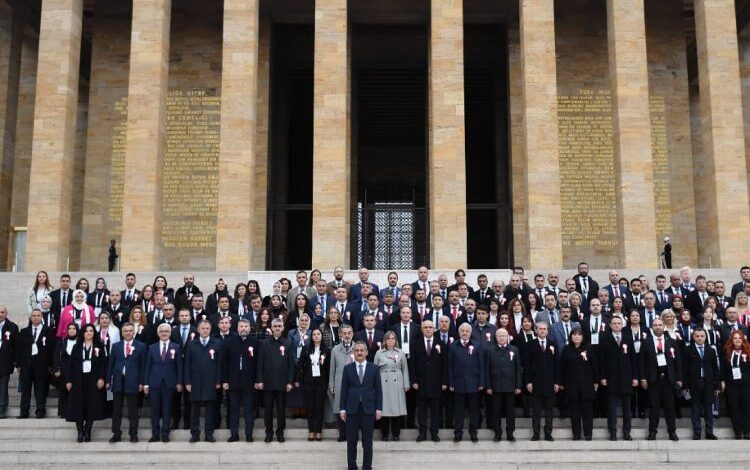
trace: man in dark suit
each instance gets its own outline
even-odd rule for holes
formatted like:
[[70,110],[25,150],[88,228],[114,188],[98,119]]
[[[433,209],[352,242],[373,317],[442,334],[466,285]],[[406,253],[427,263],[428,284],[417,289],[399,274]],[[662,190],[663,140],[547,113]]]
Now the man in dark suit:
[[126,274],[125,279],[126,288],[121,291],[121,297],[123,302],[130,308],[137,304],[141,301],[141,291],[135,288],[136,282],[136,276],[133,272]]
[[746,336],[749,334],[745,326],[740,324],[738,321],[738,313],[736,307],[728,307],[725,313],[725,317],[726,321],[718,328],[721,334],[722,343],[726,342],[729,338],[730,334],[735,330],[739,330]]
[[19,332],[15,351],[16,355],[15,362],[20,369],[19,378],[21,391],[20,412],[19,418],[29,418],[29,413],[32,387],[33,385],[36,404],[36,418],[44,418],[46,414],[46,403],[49,385],[49,374],[51,370],[55,336],[51,329],[43,324],[41,309],[34,309],[30,316],[30,325]]
[[684,300],[684,305],[686,309],[690,311],[694,323],[698,324],[702,324],[703,320],[703,310],[706,299],[710,296],[709,292],[707,290],[707,281],[706,277],[702,275],[697,275],[695,282],[695,289],[688,293],[688,294]]
[[293,349],[282,335],[284,327],[283,320],[277,318],[272,321],[272,335],[262,342],[260,346],[261,352],[259,360],[257,373],[258,388],[263,391],[264,418],[265,424],[265,443],[272,442],[274,433],[273,423],[274,403],[276,406],[277,423],[276,432],[277,440],[281,443],[285,442],[284,432],[286,421],[285,415],[286,411],[286,401],[287,393],[291,391],[293,386],[295,370]]
[[63,274],[60,278],[60,288],[52,291],[49,295],[52,301],[50,311],[54,316],[55,320],[55,324],[59,324],[60,316],[62,311],[66,306],[71,304],[73,299],[73,291],[70,287],[71,282],[71,278],[69,274]]
[[367,348],[363,342],[357,342],[354,347],[355,361],[344,367],[341,386],[340,419],[345,422],[346,428],[348,470],[357,470],[357,448],[360,432],[362,436],[363,454],[362,470],[371,470],[373,453],[372,440],[375,421],[380,419],[382,415],[382,394],[381,381],[378,368],[373,364],[366,361]]
[[152,436],[148,442],[156,442],[161,439],[164,443],[169,441],[171,406],[174,391],[181,392],[183,380],[183,362],[181,349],[178,343],[171,342],[170,338],[172,331],[168,325],[162,324],[157,329],[159,341],[149,346],[145,362],[144,379],[144,395],[150,396],[151,412]]
[[[655,296],[654,306],[658,314],[659,314],[664,310],[671,307],[671,303],[673,294],[668,291],[667,287],[667,278],[663,275],[660,274],[656,276],[656,289],[652,292]],[[647,294],[648,293],[644,293],[644,304]]]
[[605,387],[608,400],[608,425],[611,441],[617,440],[617,415],[618,409],[622,409],[623,429],[623,440],[631,440],[631,396],[638,384],[637,371],[637,355],[632,336],[622,333],[624,320],[618,316],[614,316],[610,321],[611,334],[604,333],[600,335],[599,353],[598,353],[601,375],[600,384]]
[[447,346],[441,344],[439,338],[435,336],[435,325],[430,319],[421,323],[422,339],[422,344],[415,347],[412,361],[414,368],[410,375],[411,387],[416,393],[416,401],[419,431],[417,441],[422,443],[426,438],[428,415],[428,410],[430,417],[430,433],[432,442],[440,442],[438,432],[441,419],[440,414],[441,410],[440,403],[442,391],[447,388],[446,378],[447,370]]
[[[178,312],[178,325],[172,329],[171,341],[180,345],[181,349],[181,356],[184,364],[185,354],[188,343],[195,339],[198,335],[198,330],[191,323],[192,318],[190,309],[184,308]],[[184,389],[180,392],[175,392],[172,405],[172,410],[171,429],[178,429],[181,419],[183,423],[183,429],[189,429],[190,423],[190,411],[191,405],[189,399],[189,393]]]
[[360,282],[356,284],[351,287],[349,296],[352,302],[356,304],[361,302],[363,298],[363,284],[370,284],[371,290],[369,291],[374,293],[379,294],[379,288],[376,284],[369,282],[369,270],[366,268],[360,268],[358,272]]
[[559,348],[548,339],[548,326],[545,321],[536,322],[536,331],[537,337],[525,350],[523,361],[524,382],[527,390],[532,396],[532,428],[533,432],[532,441],[540,440],[541,409],[545,411],[545,423],[544,428],[545,440],[552,441],[553,415],[553,408],[556,394],[559,390],[559,386],[556,382],[558,367],[558,360],[556,355],[560,353]]
[[[401,322],[391,328],[397,337],[399,346],[406,357],[409,370],[414,370],[411,353],[412,349],[412,344],[417,345],[420,341],[420,333],[419,324],[412,321],[412,312],[410,307],[403,307],[400,311]],[[407,409],[406,428],[415,428],[416,401],[414,392],[410,391],[406,393]]]
[[175,301],[177,309],[188,308],[191,306],[192,297],[197,294],[202,294],[201,290],[194,284],[194,277],[193,273],[187,273],[184,277],[184,285],[178,289],[175,294]]
[[622,298],[624,303],[628,297],[629,293],[629,289],[619,285],[619,275],[617,271],[609,271],[609,284],[605,288],[609,295],[609,305],[611,306],[617,296],[618,297]]
[[188,344],[185,359],[185,387],[190,394],[191,410],[191,443],[199,441],[201,408],[206,407],[204,430],[206,442],[216,442],[213,435],[215,424],[215,409],[214,404],[216,400],[217,392],[221,385],[221,363],[222,345],[218,339],[210,337],[211,327],[210,322],[204,321],[198,324],[199,337]]
[[129,422],[129,430],[130,442],[138,442],[138,395],[143,389],[145,362],[147,354],[146,345],[134,339],[135,331],[133,324],[125,323],[122,327],[122,340],[112,346],[108,364],[106,379],[107,388],[113,393],[112,430],[113,435],[108,442],[112,443],[119,442],[122,434],[121,425],[123,413],[123,403],[127,403],[127,415]]
[[215,332],[219,332],[219,320],[225,317],[229,318],[231,322],[230,327],[231,331],[236,331],[239,316],[230,312],[229,307],[229,298],[225,296],[221,296],[218,300],[218,308],[217,312],[209,317],[209,321],[211,325],[211,330]]
[[522,384],[522,375],[521,358],[518,349],[508,343],[509,333],[505,328],[499,328],[496,333],[493,343],[487,346],[486,355],[486,384],[487,388],[486,393],[493,398],[494,423],[490,423],[494,430],[495,435],[493,441],[498,443],[502,437],[501,416],[504,412],[506,419],[506,434],[508,441],[512,442],[516,441],[513,435],[515,428],[515,396],[521,394]]
[[411,284],[412,288],[412,297],[416,299],[416,294],[417,290],[421,288],[423,290],[427,293],[429,292],[429,279],[428,281],[429,273],[429,269],[425,266],[420,266],[417,271],[418,279]]
[[121,328],[124,323],[128,322],[129,318],[129,307],[122,302],[120,290],[111,290],[109,297],[109,302],[103,310],[103,312],[109,313],[113,323],[117,328]]
[[578,272],[573,278],[576,285],[576,291],[580,293],[588,301],[597,298],[599,289],[598,282],[588,276],[590,266],[585,262],[578,263]]
[[7,318],[7,307],[0,305],[0,418],[5,418],[8,404],[8,386],[10,375],[14,372],[15,356],[15,349],[19,330],[16,324]]
[[683,360],[685,384],[690,393],[691,399],[691,418],[693,430],[693,440],[701,440],[701,414],[703,414],[705,425],[705,436],[707,440],[716,440],[717,438],[713,433],[713,416],[712,409],[715,398],[720,393],[720,379],[717,354],[711,346],[706,344],[706,331],[701,327],[697,327],[693,333],[693,344],[685,348]]
[[750,282],[750,266],[742,266],[740,270],[741,280],[733,285],[731,291],[730,295],[734,300],[738,293],[744,291],[746,282]]
[[[219,319],[218,324],[218,330],[211,336],[215,339],[218,340],[222,350],[226,342],[231,338],[237,336],[236,332],[231,330],[232,321],[229,316],[224,316]],[[216,398],[213,403],[214,409],[214,429],[221,429],[222,413],[222,408],[225,403],[228,403],[228,392],[219,387],[216,393]],[[228,412],[227,414],[227,429],[228,427]]]
[[448,287],[448,291],[458,291],[461,285],[465,285],[468,292],[469,297],[474,291],[474,289],[466,283],[466,273],[463,269],[459,269],[454,272],[454,277],[455,283]]
[[459,340],[452,343],[448,350],[448,375],[447,384],[454,395],[454,442],[460,442],[463,437],[463,429],[465,413],[465,409],[468,408],[469,418],[469,433],[472,442],[478,442],[477,432],[479,421],[479,406],[478,393],[484,389],[486,375],[482,343],[471,340],[472,327],[467,322],[459,326]]
[[201,321],[208,320],[210,315],[208,311],[204,308],[204,298],[202,294],[196,292],[191,299],[191,323],[194,327]]
[[335,300],[333,296],[328,294],[328,286],[324,279],[319,279],[316,284],[316,295],[309,299],[309,303],[310,311],[314,311],[316,306],[316,305],[320,304],[322,308],[322,312],[327,312],[329,307],[335,305]]
[[378,350],[381,349],[384,333],[376,327],[376,317],[371,312],[367,312],[363,318],[364,329],[356,333],[354,338],[355,342],[364,342],[368,349],[368,353],[367,360],[372,362]]
[[487,276],[485,274],[481,274],[477,277],[478,289],[471,294],[471,298],[474,299],[477,305],[484,305],[489,306],[489,302],[493,297],[493,291],[489,288],[489,284]]
[[235,442],[239,440],[239,411],[241,403],[244,412],[245,436],[247,442],[253,442],[254,416],[254,399],[256,379],[256,366],[259,353],[259,343],[255,337],[250,337],[250,321],[243,317],[238,324],[238,336],[232,336],[225,342],[222,355],[222,379],[223,389],[229,393],[229,419],[230,437],[227,442]]
[[641,347],[639,371],[641,386],[648,391],[650,407],[648,440],[655,440],[658,426],[660,408],[663,406],[668,429],[669,438],[674,441],[678,440],[676,430],[675,392],[682,388],[683,371],[679,345],[668,335],[664,334],[664,325],[662,320],[659,318],[654,320],[652,327],[653,336],[644,340]]

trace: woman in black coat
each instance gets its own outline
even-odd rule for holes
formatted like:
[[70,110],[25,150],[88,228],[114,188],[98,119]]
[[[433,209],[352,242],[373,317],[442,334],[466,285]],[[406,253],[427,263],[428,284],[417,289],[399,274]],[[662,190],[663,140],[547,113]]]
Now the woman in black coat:
[[79,328],[76,323],[69,323],[67,330],[67,335],[65,339],[57,342],[55,350],[53,354],[53,373],[58,382],[58,416],[63,418],[67,415],[68,393],[63,373],[69,369],[71,353],[78,340],[79,332]]
[[78,343],[73,347],[70,357],[69,365],[65,374],[66,386],[69,393],[66,421],[76,423],[78,434],[77,442],[90,442],[93,421],[105,419],[106,390],[104,386],[107,366],[107,358],[104,352],[104,348],[97,336],[93,324],[83,326]]
[[321,441],[324,409],[324,402],[326,398],[330,358],[329,350],[324,343],[321,331],[317,329],[312,331],[310,344],[303,349],[297,364],[297,372],[295,385],[302,388],[305,406],[308,413],[308,441]]
[[593,425],[593,403],[596,397],[596,391],[598,387],[599,376],[596,358],[592,348],[583,343],[583,333],[580,327],[575,327],[570,333],[570,344],[563,349],[560,361],[558,383],[565,392],[565,398],[569,408],[573,440],[581,440],[581,424],[583,428],[583,435],[588,442],[592,439]]

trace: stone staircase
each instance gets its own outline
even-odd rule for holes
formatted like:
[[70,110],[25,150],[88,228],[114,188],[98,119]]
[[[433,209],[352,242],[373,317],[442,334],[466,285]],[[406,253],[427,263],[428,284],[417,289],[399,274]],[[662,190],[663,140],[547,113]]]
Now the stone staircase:
[[[117,469],[170,468],[205,468],[219,465],[223,468],[307,469],[311,468],[342,469],[346,467],[346,444],[336,442],[336,430],[326,428],[323,442],[307,442],[306,420],[287,419],[286,443],[265,443],[262,419],[255,420],[254,443],[227,443],[228,429],[215,431],[216,443],[189,443],[189,430],[171,431],[171,443],[147,443],[150,433],[147,401],[142,411],[139,429],[140,443],[127,443],[127,418],[123,421],[124,442],[110,445],[110,419],[94,423],[92,443],[77,444],[75,425],[54,417],[33,419],[34,406],[32,397],[31,419],[17,420],[20,399],[15,374],[11,379],[8,418],[0,421],[0,468],[60,468],[61,464],[100,468],[116,464]],[[605,419],[595,419],[594,441],[573,441],[568,419],[554,419],[554,442],[531,442],[530,419],[518,418],[515,443],[492,443],[493,432],[485,429],[479,431],[479,443],[471,443],[467,438],[461,443],[452,443],[452,429],[440,430],[441,442],[415,442],[416,430],[402,430],[400,442],[379,442],[379,431],[375,432],[375,467],[380,468],[408,465],[451,466],[467,465],[515,470],[528,465],[543,469],[598,469],[613,462],[624,462],[643,468],[702,468],[714,464],[747,466],[748,442],[734,440],[729,420],[723,417],[716,422],[717,441],[693,441],[689,417],[678,420],[679,443],[667,440],[663,422],[657,441],[645,441],[647,419],[633,419],[633,441],[609,442]],[[48,415],[56,415],[56,393],[52,391],[48,403]]]

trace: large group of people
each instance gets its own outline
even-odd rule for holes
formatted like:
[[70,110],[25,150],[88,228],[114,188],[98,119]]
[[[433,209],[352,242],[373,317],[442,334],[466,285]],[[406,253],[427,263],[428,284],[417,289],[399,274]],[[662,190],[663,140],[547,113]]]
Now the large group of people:
[[[266,442],[284,442],[287,416],[307,419],[309,441],[321,441],[325,425],[338,429],[339,442],[361,427],[363,440],[376,421],[383,441],[399,441],[402,428],[417,428],[417,441],[439,441],[438,429],[452,428],[455,443],[463,440],[466,421],[470,440],[476,443],[481,426],[494,431],[494,441],[514,441],[516,413],[532,419],[532,440],[553,440],[553,415],[569,418],[574,440],[592,440],[594,417],[607,418],[610,440],[631,440],[631,418],[648,418],[648,440],[656,439],[661,415],[665,418],[669,438],[677,441],[676,418],[685,413],[691,417],[693,438],[714,440],[713,419],[721,413],[730,418],[736,439],[750,439],[750,345],[746,336],[750,321],[750,267],[741,267],[739,282],[729,285],[683,269],[667,276],[622,278],[613,270],[602,285],[590,277],[587,263],[579,263],[577,275],[563,281],[556,272],[528,277],[522,268],[515,268],[507,284],[480,274],[471,287],[463,270],[456,270],[453,283],[442,273],[432,280],[427,267],[419,267],[416,281],[401,283],[396,272],[389,273],[386,287],[370,282],[368,269],[359,269],[357,280],[347,280],[340,266],[325,280],[319,270],[297,272],[294,282],[284,278],[273,284],[271,294],[263,296],[258,281],[237,284],[233,290],[220,278],[212,292],[201,292],[190,273],[175,291],[162,275],[138,289],[135,274],[127,273],[123,290],[111,289],[102,277],[93,282],[62,275],[55,290],[46,272],[39,272],[27,298],[29,323],[16,326],[0,306],[0,417],[6,417],[9,377],[18,369],[21,394],[20,418],[29,418],[33,388],[36,418],[45,418],[48,390],[53,385],[59,394],[57,415],[77,424],[78,442],[90,441],[93,422],[112,417],[112,443],[122,440],[122,417],[128,417],[130,442],[138,442],[138,418],[147,399],[150,411],[151,441],[169,442],[170,429],[189,428],[192,442],[203,440],[214,443],[214,429],[228,427],[231,441],[240,441],[240,408],[243,416],[245,440],[253,442],[254,421],[262,410]],[[360,389],[377,380],[364,396]]]

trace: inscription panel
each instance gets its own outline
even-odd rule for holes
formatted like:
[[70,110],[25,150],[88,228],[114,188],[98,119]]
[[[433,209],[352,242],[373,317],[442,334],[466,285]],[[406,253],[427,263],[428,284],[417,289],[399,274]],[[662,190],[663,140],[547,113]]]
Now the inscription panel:
[[565,265],[573,266],[580,260],[616,256],[618,248],[618,224],[616,198],[616,180],[613,155],[611,98],[608,90],[584,89],[575,94],[558,94],[559,151],[560,161],[563,254]]
[[654,186],[655,195],[656,229],[660,247],[664,236],[671,236],[672,226],[671,195],[671,180],[668,154],[666,124],[666,105],[664,96],[650,96],[650,104],[651,142],[652,147]]
[[[218,169],[220,118],[220,98],[214,89],[196,89],[192,90],[170,90],[167,101],[167,136],[165,157],[162,168],[162,225],[161,234],[165,260],[178,251],[181,257],[187,249],[190,257],[211,258],[215,257],[216,233],[216,217],[218,201]],[[108,232],[111,239],[120,236],[122,218],[126,136],[127,132],[127,98],[123,98],[115,105],[115,111],[121,115],[122,122],[113,128],[112,145],[112,163],[110,177],[109,209],[110,225]],[[127,226],[137,230],[137,220]]]

